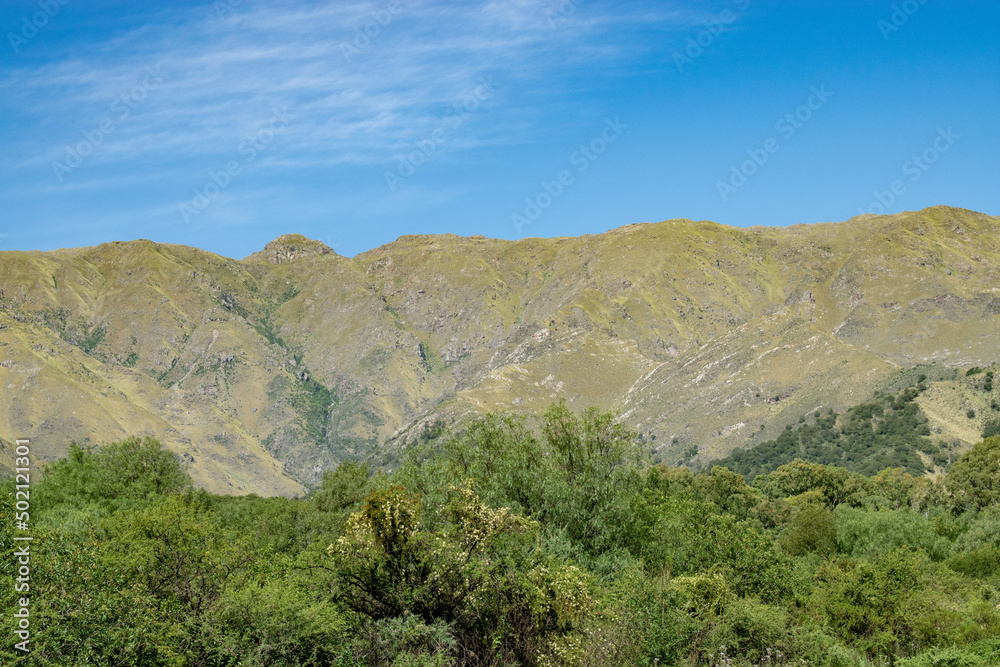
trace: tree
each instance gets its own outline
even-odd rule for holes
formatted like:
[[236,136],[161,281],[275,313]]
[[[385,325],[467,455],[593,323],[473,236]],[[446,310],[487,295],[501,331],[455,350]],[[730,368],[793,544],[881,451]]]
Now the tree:
[[740,519],[746,518],[748,512],[763,500],[763,494],[746,484],[743,476],[732,472],[723,466],[713,466],[710,475],[700,474],[695,477],[694,482],[695,487],[699,489],[703,498],[715,504],[719,509]]
[[638,471],[639,453],[635,433],[619,423],[614,413],[589,407],[581,416],[571,412],[563,399],[551,406],[543,415],[542,431],[549,452],[554,460],[557,474],[549,498],[551,522],[565,528],[570,537],[594,553],[625,541],[630,518],[628,504],[629,495],[638,491],[642,481]]
[[350,508],[362,502],[365,498],[369,490],[369,481],[371,474],[368,464],[349,461],[345,461],[334,470],[324,472],[320,487],[312,494],[311,499],[321,511],[331,512],[340,511]]
[[798,556],[814,552],[824,556],[829,554],[836,550],[836,540],[837,534],[835,513],[821,502],[807,502],[798,512],[792,522],[782,533],[779,538],[779,544],[783,551],[793,556]]
[[133,437],[122,441],[103,445],[95,449],[85,449],[74,443],[70,445],[67,456],[46,467],[44,476],[36,486],[36,494],[43,509],[48,509],[63,503],[79,507],[92,503],[111,506],[148,501],[156,496],[179,492],[191,484],[191,478],[182,468],[176,455],[163,447],[159,441],[151,437],[141,438]]
[[570,411],[562,400],[553,405],[544,413],[539,435],[528,428],[523,419],[507,414],[490,414],[473,420],[444,445],[451,483],[463,483],[470,478],[476,491],[490,506],[505,506],[538,520],[554,530],[563,531],[577,545],[592,554],[627,543],[630,538],[630,495],[639,491],[643,481],[638,465],[640,449],[636,441],[636,434],[619,423],[615,414],[591,408],[580,414]]
[[899,549],[864,560],[841,559],[823,565],[817,573],[817,582],[809,607],[823,616],[829,625],[845,644],[851,645],[873,657],[880,654],[896,654],[901,647],[914,645],[916,638],[915,617],[924,611],[921,604],[914,603],[922,588],[923,576],[920,555],[905,549]]
[[[552,637],[572,632],[580,616],[592,607],[587,576],[577,568],[536,550],[538,525],[503,508],[491,509],[468,487],[449,487],[439,526],[422,522],[422,500],[399,485],[371,493],[361,510],[350,517],[346,534],[328,548],[338,577],[340,603],[363,617],[379,643],[397,625],[411,625],[422,634],[429,628],[446,626],[455,637],[463,664],[533,664],[536,655]],[[491,663],[488,656],[505,657]]]
[[951,545],[948,539],[937,534],[934,523],[922,513],[903,509],[899,510],[885,509],[877,511],[841,506],[836,509],[836,540],[842,552],[855,556],[872,557],[878,554],[905,547],[922,549],[935,561],[944,560],[950,553]]
[[[36,527],[31,550],[31,625],[44,631],[32,633],[30,657],[13,649],[13,640],[0,647],[0,662],[7,664],[47,665],[73,667],[77,665],[165,667],[177,663],[176,636],[155,600],[136,578],[133,568],[124,567],[113,542],[98,539],[94,534],[69,534]],[[4,585],[4,615],[9,619],[14,608],[14,587]]]
[[1000,503],[1000,436],[994,436],[977,443],[956,462],[952,466],[945,478],[945,484],[953,499],[953,507],[957,510],[972,508],[982,509]]
[[843,503],[853,505],[861,503],[864,497],[870,495],[872,489],[870,480],[861,475],[842,468],[807,462],[797,459],[791,463],[781,466],[771,473],[754,478],[754,486],[760,489],[772,499],[777,499],[795,496],[816,489],[821,491],[824,501],[831,509]]

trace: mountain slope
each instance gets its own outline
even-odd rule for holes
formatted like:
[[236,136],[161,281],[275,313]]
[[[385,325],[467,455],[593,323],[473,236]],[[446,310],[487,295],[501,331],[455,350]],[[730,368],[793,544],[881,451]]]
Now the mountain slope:
[[[430,420],[496,408],[536,413],[558,396],[577,406],[617,408],[648,440],[660,459],[673,463],[696,448],[696,464],[724,456],[734,449],[770,438],[817,406],[845,410],[897,381],[901,370],[920,363],[949,368],[1000,359],[1000,220],[967,210],[937,207],[893,216],[863,216],[843,223],[741,229],[684,220],[625,226],[602,235],[512,242],[473,237],[408,236],[350,259],[299,235],[283,237],[241,262],[187,247],[136,241],[69,250],[0,253],[0,436],[9,460],[14,437],[32,437],[41,461],[57,457],[72,440],[95,443],[134,433],[155,435],[187,458],[197,482],[216,492],[295,494],[345,457],[392,456]],[[942,436],[967,442],[974,435],[955,396],[933,389],[920,399]]]

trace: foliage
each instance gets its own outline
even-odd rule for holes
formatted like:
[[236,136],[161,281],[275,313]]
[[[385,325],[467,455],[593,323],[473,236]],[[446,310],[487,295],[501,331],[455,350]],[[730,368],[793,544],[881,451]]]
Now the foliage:
[[837,550],[837,520],[834,512],[820,502],[810,502],[800,509],[792,521],[779,536],[778,543],[783,551],[793,556],[800,556],[810,553],[817,553],[821,555],[827,555]]
[[921,654],[913,658],[901,660],[898,664],[902,667],[983,667],[987,665],[980,656],[966,650],[958,648],[947,648],[943,649],[934,649]]
[[953,498],[955,509],[978,508],[982,509],[1000,503],[1000,436],[994,436],[976,444],[957,461],[953,464],[946,477],[945,483]]
[[950,555],[951,543],[945,538],[937,534],[934,524],[922,514],[904,510],[867,511],[842,505],[836,509],[836,542],[841,552],[854,556],[872,556],[908,546],[919,549],[935,560],[943,560]]
[[918,557],[904,548],[879,555],[871,559],[857,560],[844,558],[825,564],[817,574],[817,584],[811,604],[844,642],[853,645],[870,655],[891,654],[910,644],[914,630],[910,614],[919,607],[915,594],[921,574]]
[[334,396],[331,391],[308,375],[304,370],[299,375],[300,382],[291,395],[291,404],[296,411],[303,416],[305,430],[310,437],[317,441],[322,441],[325,437],[332,406],[334,402]]
[[543,522],[549,528],[565,531],[572,541],[593,555],[628,540],[629,527],[628,494],[642,486],[638,466],[639,451],[634,434],[616,421],[613,414],[590,408],[581,415],[570,412],[563,401],[552,405],[544,414],[540,435],[530,431],[523,420],[509,415],[493,414],[469,424],[465,431],[444,445],[444,455],[449,476],[473,480],[474,487],[490,504],[505,505]]
[[823,502],[832,509],[841,504],[859,505],[874,492],[874,486],[870,479],[842,468],[797,460],[781,466],[772,472],[754,479],[754,486],[773,499],[798,496],[811,491],[819,491]]
[[967,551],[986,546],[1000,547],[1000,506],[995,505],[969,515],[968,527],[957,537],[955,545],[958,550]]
[[371,482],[371,472],[367,464],[348,461],[340,464],[335,470],[324,472],[320,487],[312,494],[311,499],[317,508],[323,511],[331,512],[344,510],[354,507],[363,501],[367,495]]
[[842,415],[814,413],[812,422],[800,424],[781,433],[776,439],[761,443],[750,449],[736,451],[718,463],[750,478],[770,472],[796,459],[837,466],[871,476],[888,467],[899,467],[915,475],[922,475],[926,468],[917,453],[934,447],[929,439],[930,431],[927,420],[915,400],[923,390],[921,385],[905,389],[895,396],[883,396],[873,402],[855,406]]
[[176,456],[163,448],[157,440],[148,438],[131,438],[89,450],[72,443],[66,456],[46,468],[44,478],[34,487],[35,494],[41,507],[52,507],[63,504],[80,506],[94,503],[113,504],[125,502],[141,502],[163,495],[177,492],[190,485],[190,478],[182,469]]
[[[995,502],[992,469],[999,437],[976,445],[948,474],[944,486],[895,466],[868,476],[837,466],[794,459],[754,478],[752,487],[740,474],[719,465],[707,472],[644,466],[635,434],[601,411],[570,412],[561,402],[550,409],[536,428],[506,413],[469,421],[457,432],[434,431],[391,476],[350,461],[327,473],[308,499],[218,496],[193,488],[174,456],[151,440],[131,439],[89,450],[74,446],[32,489],[31,605],[32,651],[26,658],[8,642],[0,650],[4,664],[187,666],[593,667],[599,665],[812,665],[866,667],[873,665],[983,665],[1000,663],[1000,506]],[[16,607],[14,526],[0,522],[0,609],[8,632]],[[0,486],[0,510],[8,516],[16,510],[13,479]]]

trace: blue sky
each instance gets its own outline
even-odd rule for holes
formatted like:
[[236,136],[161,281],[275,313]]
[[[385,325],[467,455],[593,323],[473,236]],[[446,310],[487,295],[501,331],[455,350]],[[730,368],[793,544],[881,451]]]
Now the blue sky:
[[195,246],[241,258],[283,233],[304,233],[350,256],[407,234],[448,232],[513,239],[598,233],[629,223],[684,217],[741,226],[845,220],[863,211],[892,213],[944,203],[1000,215],[997,159],[1000,98],[1000,5],[982,0],[779,2],[756,0],[657,2],[574,0],[317,2],[234,0],[145,3],[92,0],[5,0],[0,7],[0,250],[71,247],[138,238]]

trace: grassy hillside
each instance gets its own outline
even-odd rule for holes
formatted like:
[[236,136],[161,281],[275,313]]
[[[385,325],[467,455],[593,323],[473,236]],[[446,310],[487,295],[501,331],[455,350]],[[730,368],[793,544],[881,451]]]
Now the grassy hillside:
[[[813,409],[844,411],[871,398],[919,363],[950,371],[1000,360],[1000,282],[1000,220],[972,211],[937,207],[893,216],[864,216],[842,223],[742,229],[686,220],[630,225],[596,236],[508,241],[453,236],[409,236],[352,258],[341,257],[321,243],[292,234],[241,261],[186,247],[139,241],[49,252],[0,252],[0,440],[32,437],[43,460],[61,455],[71,441],[98,443],[133,434],[151,434],[188,459],[195,482],[217,492],[296,494],[344,459],[372,455],[392,459],[432,421],[502,408],[534,416],[559,397],[576,407],[619,409],[662,461],[702,464],[777,435]],[[935,382],[917,400],[941,437],[965,447],[979,435],[965,411],[990,409],[985,394]]]

